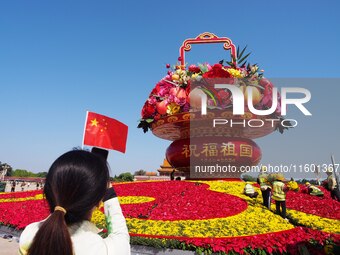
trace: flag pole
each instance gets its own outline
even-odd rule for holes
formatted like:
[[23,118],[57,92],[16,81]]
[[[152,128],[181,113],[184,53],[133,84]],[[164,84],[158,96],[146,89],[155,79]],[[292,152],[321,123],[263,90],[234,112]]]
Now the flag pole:
[[337,175],[336,173],[335,162],[334,155],[331,155],[331,159],[333,167],[333,174],[335,178],[337,185],[339,191],[340,189],[339,180]]
[[89,111],[86,111],[86,116],[85,120],[83,133],[82,146],[81,147],[83,151],[84,149],[84,141],[85,135],[86,127],[88,116]]
[[319,164],[315,164],[315,171],[317,179],[317,185],[320,185],[320,169],[318,165]]

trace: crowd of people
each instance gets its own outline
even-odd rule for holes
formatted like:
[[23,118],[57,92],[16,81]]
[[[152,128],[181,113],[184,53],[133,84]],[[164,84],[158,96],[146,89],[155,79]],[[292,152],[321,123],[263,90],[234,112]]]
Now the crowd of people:
[[7,182],[7,186],[8,184],[10,186],[10,190],[11,192],[20,191],[25,191],[32,190],[36,189],[37,190],[43,189],[44,184],[43,181],[36,182],[28,181],[18,181],[15,180]]
[[[280,174],[275,174],[271,175],[267,173],[267,168],[263,166],[259,175],[258,174],[257,182],[260,186],[263,201],[263,205],[270,210],[271,200],[272,198],[275,202],[276,208],[276,213],[280,215],[283,218],[287,220],[286,215],[286,193],[288,192],[289,188],[285,179],[284,175]],[[327,170],[326,188],[330,193],[332,198],[339,202],[340,202],[340,194],[336,180],[333,174],[332,169]],[[306,182],[305,184],[307,193],[313,196],[317,196],[321,197],[325,195],[322,190],[316,185]],[[258,194],[255,189],[250,182],[247,182],[244,188],[244,194],[252,198],[256,198]]]

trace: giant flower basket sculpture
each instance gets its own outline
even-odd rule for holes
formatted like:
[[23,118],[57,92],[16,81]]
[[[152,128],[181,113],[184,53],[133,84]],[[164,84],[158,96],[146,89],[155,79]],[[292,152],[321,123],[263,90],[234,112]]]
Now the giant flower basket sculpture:
[[[245,53],[246,47],[242,50],[235,46],[229,38],[217,36],[207,32],[201,34],[195,38],[185,40],[180,48],[179,63],[172,68],[167,64],[168,74],[155,85],[141,111],[142,117],[138,127],[147,132],[149,128],[156,137],[173,141],[166,151],[166,158],[173,167],[187,173],[191,172],[190,178],[220,177],[229,178],[240,177],[240,168],[257,165],[261,159],[261,150],[252,139],[265,136],[277,130],[282,133],[284,129],[290,127],[290,123],[281,117],[280,96],[270,81],[264,77],[258,66],[247,63],[248,54]],[[221,61],[213,65],[207,64],[185,65],[185,52],[191,50],[191,44],[204,44],[206,43],[223,43],[223,47],[231,52],[231,61]],[[243,98],[241,103],[244,110],[241,114],[235,114],[234,110],[237,99],[233,93],[234,88],[242,94]],[[256,114],[259,110],[269,114]],[[227,88],[225,83],[232,87]]]

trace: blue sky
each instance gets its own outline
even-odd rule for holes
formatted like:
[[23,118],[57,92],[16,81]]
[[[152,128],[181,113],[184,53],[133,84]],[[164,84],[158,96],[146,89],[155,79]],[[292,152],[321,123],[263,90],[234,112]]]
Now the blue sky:
[[[340,40],[338,12],[340,5],[337,1],[215,1],[211,3],[197,0],[184,3],[163,1],[12,1],[0,2],[0,161],[9,163],[13,167],[37,172],[46,171],[56,157],[75,146],[81,145],[86,109],[116,118],[129,126],[127,153],[110,152],[109,161],[113,174],[141,169],[155,171],[163,161],[165,149],[170,142],[161,140],[136,128],[142,105],[156,82],[166,74],[165,63],[174,64],[177,60],[179,47],[184,40],[206,31],[231,38],[236,45],[245,46],[251,51],[250,62],[259,64],[268,78],[339,78]],[[299,129],[291,130],[284,136],[276,134],[257,140],[263,151],[263,162],[302,161],[314,160],[320,163],[329,163],[330,152],[340,161],[338,126],[337,81],[323,88],[332,93],[324,94],[325,90],[315,85],[316,94],[324,95],[314,99],[316,112],[321,113],[302,123]],[[207,62],[214,63],[229,55],[218,46],[196,46],[187,55],[188,63]],[[330,105],[332,112],[325,113],[326,105]],[[290,141],[296,142],[293,151]],[[316,125],[307,126],[309,120]],[[329,94],[334,100],[328,99]]]

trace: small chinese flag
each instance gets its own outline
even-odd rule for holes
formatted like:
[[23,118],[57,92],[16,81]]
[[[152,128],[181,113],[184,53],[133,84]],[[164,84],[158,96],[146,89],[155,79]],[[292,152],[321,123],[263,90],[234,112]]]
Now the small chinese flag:
[[83,144],[86,145],[98,147],[115,150],[125,153],[126,149],[126,145],[128,129],[128,126],[112,118],[92,112],[87,112],[84,134]]

